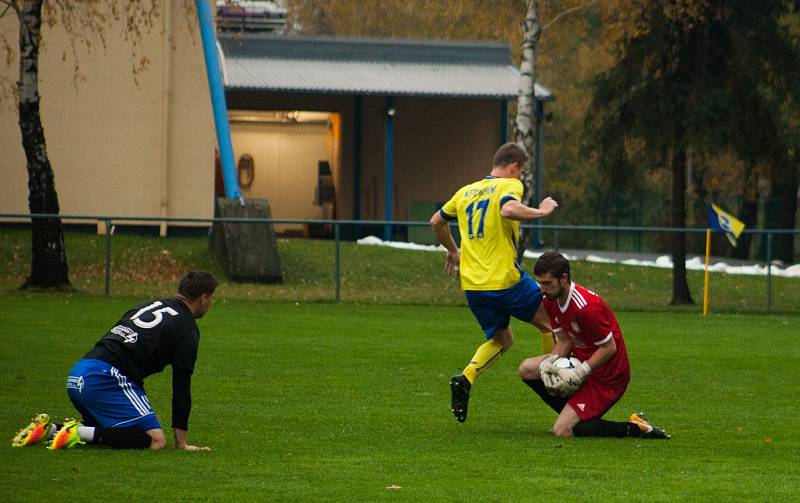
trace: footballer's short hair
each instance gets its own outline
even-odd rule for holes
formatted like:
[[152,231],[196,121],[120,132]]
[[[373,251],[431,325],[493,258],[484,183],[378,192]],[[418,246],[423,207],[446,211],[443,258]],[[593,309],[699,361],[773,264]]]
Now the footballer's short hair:
[[185,297],[190,300],[194,300],[200,297],[204,294],[209,295],[213,294],[218,284],[215,278],[210,273],[203,271],[188,271],[181,279],[179,283],[177,293]]
[[567,279],[571,279],[571,274],[569,261],[564,256],[557,252],[553,251],[547,251],[541,255],[534,266],[533,272],[535,276],[541,276],[548,273],[552,274],[555,278],[559,279],[565,274],[567,275]]
[[509,142],[499,147],[494,156],[493,161],[493,167],[503,167],[516,162],[519,166],[524,167],[528,159],[528,156],[524,149],[518,144],[514,142]]

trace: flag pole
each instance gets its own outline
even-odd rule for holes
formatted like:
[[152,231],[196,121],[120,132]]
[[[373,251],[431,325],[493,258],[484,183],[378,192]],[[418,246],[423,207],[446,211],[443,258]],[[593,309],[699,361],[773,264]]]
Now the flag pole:
[[711,229],[707,227],[706,232],[706,250],[705,263],[704,286],[703,311],[703,317],[707,316],[708,312],[709,302],[709,271],[710,251],[710,247]]

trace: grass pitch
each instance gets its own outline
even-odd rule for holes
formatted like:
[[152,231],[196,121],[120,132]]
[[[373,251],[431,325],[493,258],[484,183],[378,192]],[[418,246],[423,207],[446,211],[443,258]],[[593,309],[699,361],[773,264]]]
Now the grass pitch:
[[[695,314],[618,312],[632,362],[632,386],[606,417],[622,421],[630,412],[642,410],[674,436],[669,442],[626,439],[556,439],[547,434],[556,416],[515,376],[516,365],[538,350],[533,328],[515,322],[516,344],[474,387],[468,422],[458,425],[449,412],[448,376],[459,371],[483,339],[467,308],[445,307],[219,301],[201,322],[201,348],[194,379],[189,441],[213,447],[210,453],[188,453],[169,448],[157,453],[88,448],[51,452],[40,446],[12,450],[9,440],[32,414],[45,411],[56,417],[74,414],[63,387],[68,369],[136,299],[45,295],[3,297],[0,312],[0,430],[7,438],[0,452],[0,482],[5,501],[64,501],[101,498],[112,501],[210,500],[215,501],[649,501],[791,501],[800,498],[797,469],[800,423],[795,409],[800,343],[799,316],[714,315],[705,320]],[[163,424],[170,425],[170,370],[146,380],[146,390]]]

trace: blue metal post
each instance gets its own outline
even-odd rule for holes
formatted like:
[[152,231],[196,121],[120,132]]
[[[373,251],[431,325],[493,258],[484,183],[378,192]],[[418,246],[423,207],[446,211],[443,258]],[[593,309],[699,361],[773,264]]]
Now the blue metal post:
[[[361,220],[361,174],[362,124],[362,98],[360,95],[355,97],[354,104],[353,137],[353,153],[354,157],[353,168],[353,220]],[[361,237],[358,228],[356,232],[357,237]]]
[[[535,100],[536,106],[535,147],[535,156],[534,160],[535,176],[535,189],[534,204],[538,205],[542,198],[542,154],[541,150],[542,140],[542,129],[544,116],[543,107],[543,100]],[[543,245],[540,234],[540,228],[537,219],[534,223],[534,248],[541,248]]]
[[336,303],[340,301],[341,278],[340,261],[340,227],[338,222],[334,223],[335,243],[335,297]]
[[505,144],[508,140],[508,100],[502,99],[500,106],[500,133],[499,144],[501,145]]
[[393,121],[396,111],[394,104],[394,98],[388,97],[386,103],[386,138],[385,142],[386,146],[385,161],[385,208],[384,219],[387,223],[384,226],[384,241],[390,241],[392,238],[392,225],[389,223],[392,219],[393,161],[393,153],[394,131]]
[[199,23],[211,99],[214,116],[216,132],[226,196],[229,199],[241,199],[241,195],[234,163],[233,151],[222,79],[217,52],[216,40],[212,18],[211,3],[207,0],[196,0],[196,7]]
[[767,309],[770,314],[772,310],[772,276],[771,272],[772,258],[772,240],[773,236],[770,232],[767,235]]

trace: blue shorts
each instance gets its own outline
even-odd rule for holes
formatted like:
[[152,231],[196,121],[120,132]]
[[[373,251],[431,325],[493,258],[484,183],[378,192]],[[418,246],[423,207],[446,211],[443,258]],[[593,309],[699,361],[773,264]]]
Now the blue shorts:
[[81,359],[71,368],[67,381],[67,394],[76,408],[81,414],[87,426],[99,426],[103,428],[126,427],[136,427],[143,430],[160,429],[161,426],[142,388],[129,380],[126,376],[113,366],[101,360],[93,359]]
[[510,288],[504,290],[482,291],[471,290],[465,292],[467,303],[478,321],[487,339],[492,338],[497,330],[509,327],[510,316],[526,322],[530,322],[538,309],[542,299],[542,294],[539,286],[527,273],[522,273],[519,282]]

